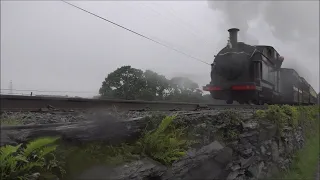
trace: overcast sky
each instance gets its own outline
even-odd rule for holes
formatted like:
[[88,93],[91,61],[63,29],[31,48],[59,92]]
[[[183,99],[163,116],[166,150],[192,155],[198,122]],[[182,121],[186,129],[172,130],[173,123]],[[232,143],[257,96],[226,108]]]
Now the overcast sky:
[[[201,86],[210,82],[210,66],[147,40],[77,9],[60,1],[12,1],[1,1],[1,89],[8,88],[12,79],[13,89],[32,89],[54,91],[71,91],[66,93],[53,93],[83,96],[92,96],[97,94],[102,82],[108,73],[123,65],[127,65],[144,70],[150,69],[164,75],[169,78],[176,76],[186,76],[195,81]],[[242,7],[236,20],[232,14],[235,10],[226,8],[229,3],[209,3],[205,1],[135,1],[124,1],[120,2],[104,1],[89,2],[79,1],[71,1],[72,3],[95,13],[101,16],[207,62],[212,63],[214,55],[225,45],[228,37],[227,29],[236,26],[245,29],[239,39],[252,43],[273,45],[285,59],[283,67],[293,67],[312,84],[315,90],[319,91],[319,2],[299,2],[287,1],[267,12],[261,11],[276,6],[271,3],[265,3],[253,4],[259,11],[243,14],[251,10],[250,5],[244,5],[250,10],[243,11]],[[288,33],[286,28],[291,28],[293,33]],[[80,91],[89,93],[75,93]],[[40,94],[50,94],[45,92]]]

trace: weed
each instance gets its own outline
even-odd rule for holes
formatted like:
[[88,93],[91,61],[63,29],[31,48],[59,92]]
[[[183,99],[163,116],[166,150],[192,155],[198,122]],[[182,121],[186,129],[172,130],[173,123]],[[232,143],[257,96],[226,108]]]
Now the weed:
[[1,125],[21,125],[22,124],[22,120],[15,118],[3,118],[5,119],[0,119]]
[[158,161],[162,163],[167,165],[172,163],[173,161],[177,160],[183,156],[184,156],[187,149],[190,145],[189,141],[184,139],[184,128],[176,128],[172,123],[176,116],[166,116],[161,122],[158,128],[153,131],[146,132],[142,138],[136,143],[141,152]]
[[50,173],[54,168],[58,168],[60,172],[60,175],[63,175],[65,172],[61,167],[55,157],[53,153],[58,146],[53,143],[59,138],[43,137],[45,138],[40,138],[30,142],[26,147],[22,147],[22,144],[15,146],[7,145],[0,148],[1,155],[0,156],[1,179],[19,179],[23,180],[25,179],[29,179],[33,173],[45,172]]
[[306,133],[306,143],[304,147],[296,153],[295,157],[291,166],[289,170],[276,175],[274,176],[278,179],[314,179],[314,176],[317,170],[317,165],[319,158],[319,119],[314,119],[314,116],[316,116],[318,112],[318,107],[314,106],[316,107],[299,107],[301,111],[307,114],[309,113],[309,118],[307,118],[309,122],[312,122],[310,127]]

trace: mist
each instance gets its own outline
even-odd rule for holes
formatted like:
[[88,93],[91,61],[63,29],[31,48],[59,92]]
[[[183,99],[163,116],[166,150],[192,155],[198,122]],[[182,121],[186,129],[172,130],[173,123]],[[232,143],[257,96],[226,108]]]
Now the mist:
[[311,84],[317,90],[319,86],[319,1],[270,1],[266,2],[262,1],[208,1],[208,7],[215,11],[221,11],[224,15],[225,25],[227,28],[236,27],[240,29],[239,36],[240,41],[254,45],[270,45],[276,48],[276,50],[286,59],[281,67],[293,68]]

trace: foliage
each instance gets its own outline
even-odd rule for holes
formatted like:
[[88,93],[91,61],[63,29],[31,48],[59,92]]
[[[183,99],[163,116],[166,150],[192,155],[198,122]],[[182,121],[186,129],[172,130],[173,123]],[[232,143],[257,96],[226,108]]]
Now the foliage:
[[167,165],[171,163],[185,155],[185,152],[190,145],[188,141],[184,139],[184,128],[176,128],[172,123],[176,116],[169,116],[164,118],[156,130],[146,132],[142,138],[137,142],[137,144],[141,152],[158,161],[162,163]]
[[238,138],[240,134],[240,127],[242,119],[242,116],[238,113],[230,110],[226,110],[226,111],[220,113],[215,117],[216,121],[222,122],[224,127],[219,128],[219,131],[215,135],[221,138],[225,141],[233,140]]
[[1,125],[18,125],[22,124],[22,120],[14,118],[2,118],[0,119]]
[[74,175],[94,165],[100,164],[109,165],[118,165],[124,162],[128,162],[137,158],[131,153],[134,151],[134,147],[126,144],[121,144],[116,146],[112,146],[101,142],[91,142],[93,143],[84,144],[79,146],[67,145],[63,146],[61,154],[60,153],[61,160],[66,162],[66,168],[68,172],[67,176],[71,178]]
[[132,99],[143,100],[157,100],[176,101],[199,102],[211,102],[212,100],[210,95],[203,96],[202,92],[199,88],[198,84],[189,79],[185,77],[173,77],[172,79],[168,79],[164,76],[150,70],[143,71],[139,69],[132,68],[131,66],[122,66],[111,73],[107,76],[103,82],[99,92],[102,98]]
[[310,113],[310,117],[313,117],[307,121],[312,122],[312,126],[310,126],[306,132],[306,142],[303,148],[297,152],[292,164],[289,170],[276,175],[275,179],[314,179],[314,176],[317,170],[317,166],[319,158],[319,118],[315,118],[318,114],[319,110],[319,106],[311,106],[307,107],[299,107],[300,111],[298,112],[304,112],[306,111]]
[[62,176],[65,172],[56,159],[54,154],[53,154],[57,147],[54,143],[59,138],[45,137],[41,138],[32,141],[23,148],[22,144],[15,146],[7,145],[0,148],[1,153],[0,157],[1,165],[0,164],[1,172],[1,179],[29,179],[32,174],[35,173],[49,172],[50,173],[53,169],[58,168]]
[[319,107],[317,106],[300,106],[298,107],[286,105],[278,106],[280,105],[270,105],[267,110],[257,110],[255,113],[255,117],[263,120],[267,120],[277,125],[279,135],[281,135],[282,131],[285,126],[290,126],[293,128],[297,128],[299,124],[303,126],[307,126],[309,127],[312,123],[309,121],[313,121],[316,119],[319,112]]
[[111,73],[106,77],[104,82],[102,83],[102,87],[100,88],[99,93],[104,96],[109,98],[114,97],[122,99],[136,99],[136,96],[139,96],[143,87],[145,87],[146,83],[143,79],[143,71],[139,70],[140,69],[131,68],[131,66],[122,66]]

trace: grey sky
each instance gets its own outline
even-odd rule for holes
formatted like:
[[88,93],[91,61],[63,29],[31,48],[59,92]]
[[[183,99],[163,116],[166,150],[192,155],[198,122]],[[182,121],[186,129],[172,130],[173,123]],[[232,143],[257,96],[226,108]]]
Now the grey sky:
[[[129,64],[137,68],[153,70],[164,75],[169,78],[175,76],[186,76],[195,81],[201,86],[207,84],[210,80],[210,66],[194,60],[176,52],[149,41],[117,27],[72,7],[60,1],[47,1],[43,2],[35,1],[13,2],[1,1],[1,88],[8,88],[11,79],[14,89],[34,89],[56,91],[82,91],[97,92],[106,75],[120,66]],[[227,29],[231,26],[221,8],[215,10],[210,8],[207,1],[159,1],[124,1],[120,2],[104,1],[89,2],[77,1],[71,2],[111,20],[210,63],[213,61],[213,57],[226,43],[228,36]],[[307,78],[317,91],[319,87],[319,38],[312,40],[305,40],[307,48],[301,49],[298,40],[290,42],[284,42],[272,34],[272,29],[261,16],[255,16],[255,18],[249,21],[250,26],[247,30],[248,36],[258,40],[259,44],[269,44],[275,46],[280,53],[286,58],[284,65],[296,66],[304,72],[298,72]],[[319,22],[318,9],[315,19],[310,20],[313,28],[319,28]],[[83,96],[91,96],[95,93],[59,93],[64,94]],[[305,8],[301,12],[309,12]],[[308,30],[301,33],[310,33]],[[311,48],[317,51],[310,51]]]

